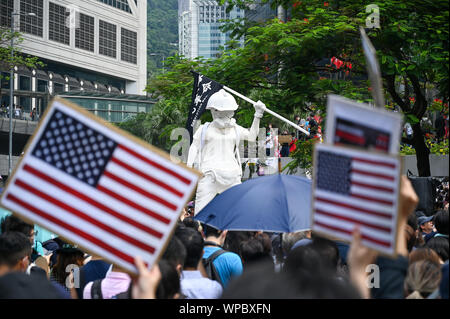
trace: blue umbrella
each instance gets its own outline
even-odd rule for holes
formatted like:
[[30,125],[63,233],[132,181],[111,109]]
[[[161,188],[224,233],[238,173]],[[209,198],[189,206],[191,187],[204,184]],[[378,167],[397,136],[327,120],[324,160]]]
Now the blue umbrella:
[[311,180],[298,176],[277,174],[249,180],[243,183],[230,188],[217,196],[193,218],[220,230],[247,230],[275,232],[292,232],[310,229],[311,225],[310,207],[311,199]]

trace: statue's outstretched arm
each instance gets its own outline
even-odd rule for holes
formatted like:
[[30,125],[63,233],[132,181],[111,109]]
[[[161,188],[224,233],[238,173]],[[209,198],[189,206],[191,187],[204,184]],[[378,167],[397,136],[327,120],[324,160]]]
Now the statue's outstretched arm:
[[251,142],[255,142],[257,138],[259,131],[259,126],[261,117],[262,118],[264,111],[266,108],[265,104],[260,101],[259,101],[254,105],[255,111],[254,118],[251,126],[250,129],[244,129],[242,133],[241,134],[241,140],[247,140]]

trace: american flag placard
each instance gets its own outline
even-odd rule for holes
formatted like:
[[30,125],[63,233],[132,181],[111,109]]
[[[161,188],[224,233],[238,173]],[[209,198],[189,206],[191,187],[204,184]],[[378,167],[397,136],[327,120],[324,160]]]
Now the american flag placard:
[[86,111],[62,99],[55,99],[47,111],[32,139],[29,143],[23,156],[1,197],[1,205],[25,218],[42,226],[85,249],[106,259],[131,272],[135,272],[134,257],[139,255],[150,265],[157,261],[185,203],[189,200],[195,188],[199,174],[184,166],[173,163],[165,153],[98,119]]
[[314,161],[314,175],[312,208],[313,230],[317,232],[348,241],[352,240],[352,233],[356,226],[360,227],[362,241],[365,245],[389,255],[395,254],[395,244],[397,229],[397,211],[400,175],[400,159],[395,156],[380,154],[321,144],[317,144],[315,148]]

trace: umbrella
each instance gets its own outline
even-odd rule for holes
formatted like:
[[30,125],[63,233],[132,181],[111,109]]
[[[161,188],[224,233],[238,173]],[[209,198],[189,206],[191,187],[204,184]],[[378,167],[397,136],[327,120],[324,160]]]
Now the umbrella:
[[311,228],[311,180],[298,176],[277,174],[249,180],[243,183],[230,188],[217,196],[193,218],[196,220],[221,230],[246,230],[274,232],[295,232]]

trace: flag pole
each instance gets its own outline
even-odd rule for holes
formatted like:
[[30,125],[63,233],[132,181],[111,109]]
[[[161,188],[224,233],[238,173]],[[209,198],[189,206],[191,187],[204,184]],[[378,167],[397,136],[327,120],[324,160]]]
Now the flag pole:
[[[310,133],[289,120],[276,113],[271,110],[266,108],[265,111],[266,112],[288,124],[292,126],[298,130],[302,132],[308,136],[310,135]],[[256,102],[237,92],[223,85],[223,89],[237,96],[254,105]]]

